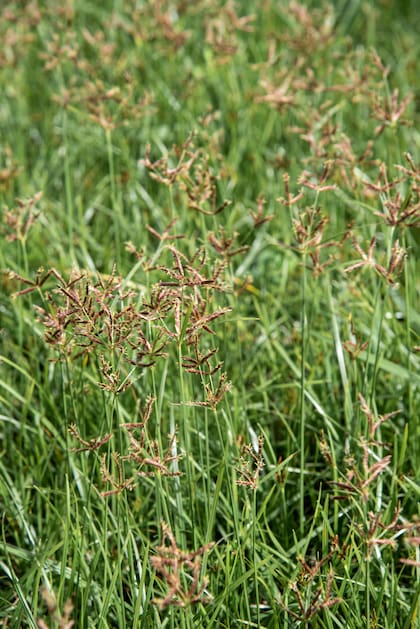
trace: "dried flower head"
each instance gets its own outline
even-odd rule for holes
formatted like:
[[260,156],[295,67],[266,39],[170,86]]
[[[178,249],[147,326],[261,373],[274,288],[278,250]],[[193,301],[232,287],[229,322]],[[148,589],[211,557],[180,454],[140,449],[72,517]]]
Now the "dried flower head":
[[[73,605],[70,599],[65,602],[62,613],[60,613],[54,593],[47,589],[46,587],[41,587],[41,595],[50,616],[52,624],[51,627],[57,627],[57,629],[72,629],[75,621],[70,618],[73,611]],[[50,629],[43,619],[38,619],[37,621],[39,629]]]
[[237,485],[247,487],[253,490],[256,490],[258,486],[260,475],[264,467],[263,451],[264,441],[264,437],[259,434],[257,449],[255,450],[252,444],[244,445],[242,451],[240,458],[240,465],[237,469],[239,476],[238,480],[236,481]]
[[162,521],[162,534],[164,543],[155,549],[156,553],[151,559],[152,565],[160,576],[167,589],[166,596],[152,600],[161,610],[169,606],[186,607],[198,603],[205,604],[211,601],[211,597],[206,591],[209,579],[200,577],[202,557],[215,545],[210,543],[195,551],[183,551],[177,545],[174,534],[166,523]]
[[[11,210],[6,208],[4,212],[4,221],[7,231],[6,239],[9,241],[19,240],[20,242],[25,243],[29,230],[39,216],[39,212],[35,211],[35,207],[44,194],[42,192],[38,192],[31,198],[26,200],[16,199],[16,207]],[[1,170],[0,172],[0,183],[1,181]]]

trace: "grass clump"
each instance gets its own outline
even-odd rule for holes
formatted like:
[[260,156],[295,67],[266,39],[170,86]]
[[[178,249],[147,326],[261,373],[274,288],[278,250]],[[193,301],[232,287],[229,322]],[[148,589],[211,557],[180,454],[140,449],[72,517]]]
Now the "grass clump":
[[64,3],[36,0],[7,7],[1,23],[0,82],[3,96],[0,111],[1,277],[0,496],[2,511],[0,550],[0,618],[3,627],[240,627],[417,627],[419,620],[419,336],[417,247],[420,223],[420,184],[418,118],[415,82],[418,47],[414,2],[399,9],[362,2],[318,6],[310,2],[186,2]]

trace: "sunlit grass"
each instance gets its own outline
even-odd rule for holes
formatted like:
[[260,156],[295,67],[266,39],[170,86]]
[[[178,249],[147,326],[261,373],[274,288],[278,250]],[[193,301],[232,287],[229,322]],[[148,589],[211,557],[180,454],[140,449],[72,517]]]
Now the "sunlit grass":
[[0,490],[2,514],[0,549],[0,617],[3,627],[79,628],[134,627],[417,627],[419,615],[419,377],[418,250],[420,219],[419,133],[415,79],[419,49],[414,2],[397,9],[362,2],[310,8],[312,3],[230,3],[202,0],[198,3],[142,2],[67,3],[59,9],[52,1],[11,4],[2,15],[0,65],[1,319],[0,394]]

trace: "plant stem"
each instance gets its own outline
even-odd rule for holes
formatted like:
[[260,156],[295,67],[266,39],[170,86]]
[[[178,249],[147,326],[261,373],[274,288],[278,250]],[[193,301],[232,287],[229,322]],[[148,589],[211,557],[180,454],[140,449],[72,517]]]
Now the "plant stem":
[[299,402],[300,408],[300,421],[299,428],[300,432],[299,436],[300,458],[299,495],[299,526],[300,534],[303,535],[305,526],[304,502],[305,480],[305,390],[306,378],[305,372],[306,352],[306,332],[307,324],[306,301],[307,270],[306,269],[306,255],[304,252],[302,260],[302,281],[301,304],[301,359],[300,382],[300,398]]

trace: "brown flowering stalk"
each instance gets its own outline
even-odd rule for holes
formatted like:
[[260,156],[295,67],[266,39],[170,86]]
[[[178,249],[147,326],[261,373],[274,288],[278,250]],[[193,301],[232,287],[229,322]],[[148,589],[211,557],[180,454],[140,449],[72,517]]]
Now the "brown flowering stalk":
[[69,431],[72,436],[81,444],[82,447],[72,448],[72,452],[78,453],[86,451],[94,451],[98,449],[108,442],[112,438],[112,434],[106,434],[101,437],[97,437],[90,440],[86,440],[82,438],[75,423],[69,426]]
[[319,178],[314,176],[310,171],[304,170],[301,174],[298,181],[300,184],[319,193],[326,191],[335,190],[337,186],[334,184],[328,184],[326,183],[332,171],[333,164],[332,160],[327,160],[324,165],[322,172]]
[[236,482],[237,485],[247,487],[253,490],[256,490],[258,486],[260,475],[264,467],[263,453],[264,439],[263,435],[258,435],[258,447],[256,451],[251,444],[243,446],[242,453],[240,457],[240,466],[235,470],[239,473],[239,478]]
[[[6,145],[0,148],[0,191],[7,190],[22,171],[24,170],[13,157],[13,154],[10,146]],[[6,214],[7,210],[4,211],[3,219],[7,223]],[[0,68],[2,65],[1,51],[0,53]]]
[[364,504],[366,504],[370,496],[371,485],[379,475],[389,468],[392,458],[391,454],[381,458],[372,451],[372,446],[381,446],[385,445],[375,439],[376,432],[383,423],[396,415],[398,411],[376,418],[363,396],[359,393],[359,397],[361,409],[367,420],[367,426],[368,440],[364,437],[360,437],[358,445],[361,451],[361,461],[357,462],[353,456],[348,456],[346,460],[347,466],[346,477],[346,481],[335,481],[330,484],[338,488],[341,493],[333,497],[337,500],[342,500],[352,496],[359,496]]
[[53,276],[60,281],[63,281],[63,279],[59,273],[54,269],[50,269],[46,272],[44,272],[44,268],[40,267],[37,271],[36,275],[34,280],[27,279],[12,271],[9,274],[10,279],[19,281],[23,284],[27,285],[28,287],[17,292],[13,293],[12,298],[15,299],[20,296],[22,296],[33,292],[43,287],[43,286],[50,277]]
[[[298,611],[294,611],[280,603],[284,610],[295,619],[306,624],[322,611],[330,608],[342,602],[341,597],[334,597],[332,592],[334,580],[334,575],[333,570],[330,564],[331,560],[338,552],[338,539],[333,537],[330,552],[319,560],[308,562],[302,557],[298,559],[301,566],[300,573],[297,579],[290,586],[292,591],[295,595]],[[325,577],[322,573],[322,569],[327,563],[329,567],[326,577],[326,585],[324,585]],[[314,591],[314,586],[317,582],[321,585]]]
[[338,488],[342,493],[333,497],[336,500],[341,500],[349,497],[358,495],[366,505],[370,495],[370,486],[377,477],[385,470],[389,468],[392,457],[388,455],[370,465],[369,462],[370,450],[368,442],[361,438],[360,443],[363,453],[363,457],[362,470],[359,469],[353,457],[347,457],[346,462],[348,467],[346,474],[346,481],[333,481],[330,484]]
[[418,518],[413,521],[415,522],[405,523],[399,526],[405,530],[403,531],[408,533],[405,539],[406,545],[413,548],[416,553],[416,559],[410,558],[401,558],[400,563],[404,564],[418,568],[420,567],[420,562],[418,559],[419,555],[420,537],[420,523]]
[[374,439],[373,438],[378,428],[386,421],[400,413],[400,411],[394,411],[385,415],[379,415],[376,420],[374,413],[369,407],[365,399],[360,392],[358,396],[360,403],[361,409],[367,420],[368,424],[368,434],[370,439]]
[[157,441],[151,438],[148,426],[149,421],[151,417],[155,398],[150,395],[146,400],[144,408],[140,410],[141,421],[121,424],[121,427],[126,431],[129,443],[128,454],[123,456],[121,460],[131,465],[133,469],[133,476],[144,477],[152,477],[158,474],[169,477],[180,476],[182,473],[174,469],[174,463],[179,461],[184,456],[177,453],[176,442],[176,429],[173,435],[169,436],[169,443],[166,451],[162,453],[162,448]]
[[302,53],[306,56],[311,56],[317,52],[325,50],[330,44],[335,34],[335,24],[332,6],[328,5],[321,10],[309,10],[305,4],[293,0],[289,3],[288,10],[293,20],[293,25],[291,29],[285,29],[282,38],[287,45]]
[[397,239],[393,245],[387,267],[385,267],[377,262],[374,257],[374,253],[377,241],[374,235],[371,240],[367,251],[363,250],[357,241],[355,237],[352,237],[354,247],[362,258],[344,269],[346,273],[353,271],[359,268],[372,268],[390,284],[395,284],[396,278],[402,270],[406,256],[406,250],[400,246]]
[[[161,610],[170,606],[185,607],[198,603],[205,604],[211,601],[211,596],[206,593],[208,578],[200,579],[202,557],[213,547],[214,543],[209,543],[195,551],[190,552],[181,550],[177,545],[174,534],[166,523],[162,522],[162,530],[163,544],[155,548],[156,553],[151,559],[151,563],[167,588],[166,596],[152,600]],[[191,585],[187,588],[184,584],[187,579]]]
[[177,234],[171,235],[170,232],[172,228],[177,222],[177,218],[174,218],[165,228],[162,233],[157,232],[152,226],[146,225],[146,229],[158,239],[159,241],[163,242],[172,240],[181,239],[185,238],[185,235],[181,234]]
[[[169,443],[165,452],[161,453],[161,449],[157,441],[150,438],[145,423],[128,423],[121,425],[126,429],[129,440],[129,453],[122,459],[134,463],[136,467],[135,473],[140,477],[153,477],[157,474],[164,476],[171,477],[180,476],[182,473],[176,470],[172,469],[172,465],[180,460],[184,456],[176,452],[176,432],[169,437]],[[140,429],[140,436],[136,438],[135,433]]]
[[227,379],[227,374],[223,372],[220,376],[219,381],[216,387],[213,385],[207,383],[204,385],[206,394],[206,399],[203,401],[189,401],[182,403],[187,406],[207,407],[215,410],[228,391],[231,389],[232,385]]
[[398,125],[405,125],[409,124],[407,120],[403,119],[402,117],[409,104],[413,100],[413,95],[409,94],[400,101],[398,88],[395,88],[390,97],[385,97],[382,101],[377,94],[373,107],[373,115],[380,123],[375,130],[375,134],[378,136],[382,134],[386,127],[394,128]]
[[219,236],[217,237],[213,232],[209,232],[208,236],[208,240],[212,247],[222,256],[226,259],[230,259],[239,254],[246,252],[250,248],[247,246],[242,246],[234,248],[235,241],[238,235],[237,231],[230,235],[228,235],[223,227],[219,227]]
[[367,554],[368,559],[372,552],[380,553],[380,549],[386,546],[394,550],[397,545],[397,541],[395,538],[395,534],[399,529],[398,521],[400,517],[401,506],[398,505],[394,513],[392,520],[387,524],[384,523],[379,514],[371,512],[368,513],[368,519],[366,524],[363,528],[356,526],[364,539],[366,540],[368,550]]
[[164,155],[160,159],[153,161],[150,160],[151,148],[150,143],[146,147],[145,154],[141,162],[149,172],[150,177],[158,182],[170,187],[181,178],[181,176],[187,174],[199,156],[199,150],[193,151],[193,134],[190,134],[183,144],[179,147],[174,145],[172,151]]
[[285,188],[285,194],[286,194],[285,198],[281,197],[277,200],[282,204],[290,208],[291,207],[299,202],[304,195],[304,191],[301,189],[297,195],[293,196],[290,190],[290,175],[287,173],[283,173],[283,180]]
[[362,341],[357,337],[354,325],[353,319],[350,315],[350,339],[349,339],[343,343],[343,347],[353,361],[357,359],[362,352],[366,349],[368,345],[368,341]]
[[255,212],[250,211],[250,215],[252,219],[255,228],[259,227],[265,223],[271,221],[275,216],[271,214],[264,214],[264,210],[265,200],[264,195],[260,194],[257,200],[257,211]]
[[161,32],[166,41],[171,44],[174,48],[176,50],[182,47],[189,38],[191,34],[191,32],[187,30],[182,30],[174,24],[172,8],[171,5],[163,0],[156,0],[149,4],[153,9],[157,27]]
[[[23,244],[26,242],[27,236],[30,229],[39,216],[39,212],[35,211],[35,207],[44,194],[41,192],[37,192],[32,198],[24,200],[20,199],[16,199],[16,207],[12,209],[5,208],[3,219],[7,230],[6,240],[11,241],[19,240]],[[0,183],[1,181],[1,170],[0,172]]]
[[410,153],[406,152],[405,151],[404,155],[409,167],[405,167],[401,165],[396,165],[396,168],[402,172],[407,176],[415,181],[415,182],[420,183],[420,165],[416,165]]
[[218,348],[214,348],[203,354],[198,347],[198,340],[197,338],[194,344],[194,350],[195,356],[182,356],[182,366],[187,372],[197,374],[204,376],[211,376],[221,369],[223,363],[219,361],[213,366],[210,362],[211,358],[218,352]]
[[[51,627],[57,627],[57,629],[72,629],[74,622],[71,617],[74,607],[70,599],[65,602],[62,614],[59,610],[55,595],[45,587],[41,587],[41,594],[43,601],[44,601],[51,619],[52,623]],[[39,629],[49,629],[49,627],[43,619],[38,618],[37,622]]]
[[106,454],[105,453],[101,459],[101,474],[103,482],[111,485],[112,489],[101,492],[101,497],[107,497],[120,494],[126,490],[133,490],[135,486],[134,481],[134,476],[127,479],[125,477],[120,454],[117,452],[112,452],[112,462],[115,472],[110,472],[108,467]]
[[333,570],[329,570],[327,577],[326,589],[321,585],[310,598],[309,602],[304,599],[297,583],[293,583],[291,588],[295,595],[298,605],[300,611],[297,613],[287,608],[287,612],[295,618],[302,622],[306,623],[323,610],[328,609],[342,602],[341,597],[332,597],[332,589],[334,578]]
[[359,261],[345,268],[344,271],[347,273],[353,271],[358,268],[363,268],[368,267],[376,269],[381,275],[386,274],[386,270],[382,265],[377,264],[373,256],[376,245],[376,236],[373,236],[370,242],[367,252],[362,249],[356,239],[353,236],[353,244],[356,250],[362,258]]
[[296,95],[291,88],[293,74],[285,71],[282,77],[278,77],[277,82],[277,86],[267,79],[261,79],[261,87],[267,92],[263,95],[255,98],[257,103],[267,103],[273,108],[281,111],[296,105]]
[[149,172],[151,178],[171,188],[175,185],[185,193],[188,207],[208,216],[213,216],[220,213],[229,205],[230,201],[217,202],[217,182],[220,177],[210,166],[208,154],[202,148],[196,148],[194,141],[195,134],[191,133],[181,146],[173,145],[172,149],[156,161],[150,159],[151,146],[147,145],[145,155],[141,162]]
[[326,267],[333,263],[335,259],[332,255],[322,262],[321,257],[323,250],[336,246],[340,246],[340,243],[333,241],[324,241],[324,232],[328,222],[328,218],[322,214],[320,209],[311,207],[299,213],[298,218],[292,220],[293,228],[297,244],[297,250],[302,253],[308,255],[312,264],[312,272],[316,278],[324,271]]
[[408,200],[402,196],[398,190],[395,194],[393,199],[389,199],[383,202],[384,210],[383,212],[375,212],[375,215],[383,218],[387,225],[394,227],[400,226],[398,227],[416,228],[420,227],[420,202],[418,201],[411,205],[410,202],[410,197]]
[[207,13],[205,20],[205,41],[213,50],[218,65],[228,63],[232,57],[237,51],[240,44],[240,40],[238,36],[238,31],[251,32],[254,30],[252,23],[255,19],[255,15],[251,15],[239,16],[237,12],[237,3],[233,0],[229,0],[221,6],[215,5],[213,9],[211,2],[209,8],[206,8],[205,14]]
[[98,276],[96,283],[78,272],[73,272],[67,281],[53,268],[44,273],[40,268],[34,280],[28,280],[16,274],[10,274],[14,278],[29,286],[13,295],[20,296],[42,288],[49,278],[54,277],[57,281],[56,287],[51,291],[44,291],[43,295],[48,307],[35,306],[39,318],[45,329],[45,339],[48,344],[58,349],[62,355],[70,356],[74,359],[99,351],[99,366],[103,379],[100,384],[101,388],[116,393],[121,393],[129,386],[130,381],[124,370],[120,373],[104,358],[107,351],[130,365],[146,367],[155,363],[157,358],[165,355],[165,341],[161,341],[162,333],[158,330],[148,331],[146,323],[155,319],[158,314],[145,304],[142,310],[138,306],[137,291],[124,290],[124,281],[113,272],[110,276]]

